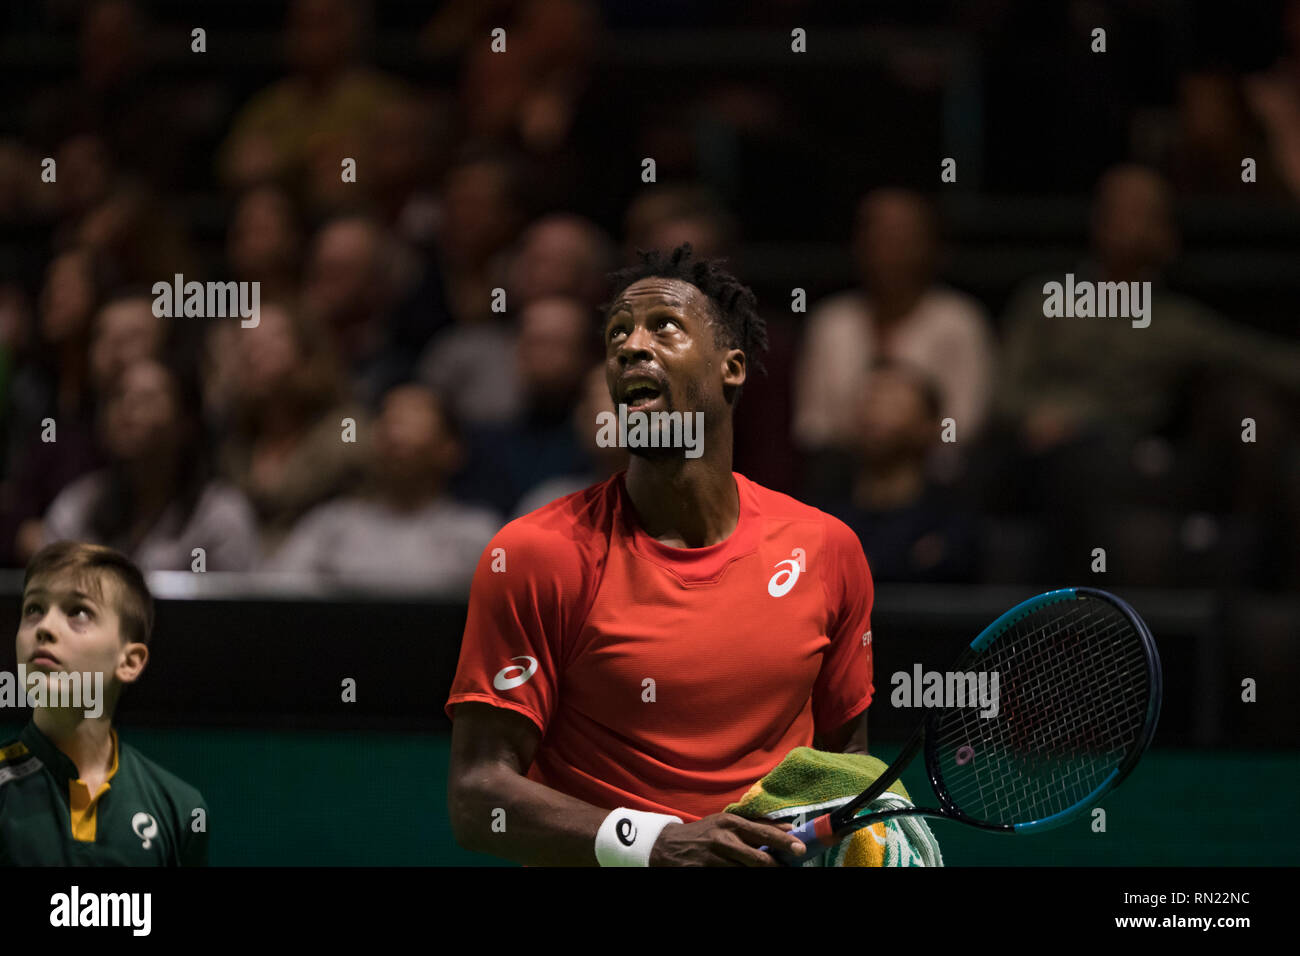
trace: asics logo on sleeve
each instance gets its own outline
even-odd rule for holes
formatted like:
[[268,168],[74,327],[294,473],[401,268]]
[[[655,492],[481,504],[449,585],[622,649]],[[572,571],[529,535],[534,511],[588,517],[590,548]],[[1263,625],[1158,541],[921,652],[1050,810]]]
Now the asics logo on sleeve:
[[768,585],[768,593],[775,598],[783,597],[793,588],[799,577],[801,570],[799,562],[793,558],[778,562],[775,567],[779,570],[770,578]]
[[[538,666],[538,660],[527,655],[511,658],[511,660],[522,660],[530,662],[527,667],[515,664],[505,667],[494,676],[493,685],[497,690],[509,690],[520,686],[529,680],[536,673]],[[512,676],[508,676],[511,671],[519,672]]]

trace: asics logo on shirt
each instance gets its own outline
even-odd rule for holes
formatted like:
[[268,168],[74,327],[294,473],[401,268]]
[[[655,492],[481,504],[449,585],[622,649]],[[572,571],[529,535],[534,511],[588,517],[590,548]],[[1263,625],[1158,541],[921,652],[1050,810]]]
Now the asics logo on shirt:
[[[509,690],[520,686],[529,680],[534,674],[538,667],[538,660],[527,655],[511,658],[511,660],[522,660],[530,662],[527,667],[515,664],[505,667],[494,676],[493,687],[499,690]],[[506,676],[512,671],[519,672],[512,676]]]
[[771,596],[778,598],[787,594],[794,586],[804,568],[804,552],[802,548],[796,548],[792,553],[792,558],[778,562],[775,566],[778,570],[770,579],[768,583],[768,591]]
[[133,815],[131,822],[132,829],[136,836],[142,840],[142,848],[146,850],[151,848],[153,839],[158,835],[158,825],[156,821],[149,813],[139,812]]

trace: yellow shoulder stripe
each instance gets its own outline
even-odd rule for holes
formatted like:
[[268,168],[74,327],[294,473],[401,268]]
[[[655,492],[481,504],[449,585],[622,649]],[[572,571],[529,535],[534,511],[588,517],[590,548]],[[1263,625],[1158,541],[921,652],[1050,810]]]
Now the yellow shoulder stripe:
[[25,755],[29,752],[25,744],[20,741],[0,749],[0,763],[15,759]]

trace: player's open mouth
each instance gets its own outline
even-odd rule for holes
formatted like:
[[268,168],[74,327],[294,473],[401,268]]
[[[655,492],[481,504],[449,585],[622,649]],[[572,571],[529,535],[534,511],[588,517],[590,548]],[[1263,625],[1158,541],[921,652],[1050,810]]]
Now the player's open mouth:
[[624,392],[624,401],[633,409],[648,405],[660,398],[661,393],[658,387],[648,383],[636,383],[627,388]]

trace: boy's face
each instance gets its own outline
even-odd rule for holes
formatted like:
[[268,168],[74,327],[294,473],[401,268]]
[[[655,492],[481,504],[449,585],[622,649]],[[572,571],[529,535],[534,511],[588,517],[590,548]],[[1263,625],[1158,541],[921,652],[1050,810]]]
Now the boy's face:
[[148,647],[142,643],[129,642],[123,637],[117,607],[120,584],[109,574],[100,575],[98,588],[92,586],[93,576],[68,572],[34,578],[24,593],[16,645],[17,660],[26,665],[28,673],[87,672],[104,674],[105,686],[135,682],[148,659]]

